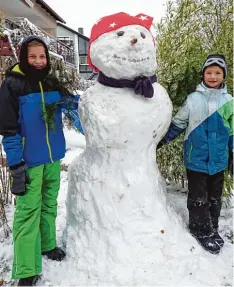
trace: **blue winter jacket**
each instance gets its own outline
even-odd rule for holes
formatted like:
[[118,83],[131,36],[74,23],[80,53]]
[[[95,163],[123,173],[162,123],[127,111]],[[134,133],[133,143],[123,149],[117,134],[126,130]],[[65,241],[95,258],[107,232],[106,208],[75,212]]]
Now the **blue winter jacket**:
[[168,143],[182,133],[186,129],[184,141],[184,161],[185,167],[191,170],[206,173],[212,175],[217,173],[227,168],[228,162],[229,152],[233,152],[233,97],[227,93],[227,89],[225,85],[220,89],[214,89],[206,87],[203,83],[198,85],[195,92],[191,93],[182,107],[174,117],[167,133],[162,140],[163,143]]
[[[0,91],[0,132],[3,136],[3,144],[9,166],[18,165],[21,161],[25,161],[28,167],[32,167],[48,163],[52,163],[63,158],[65,154],[65,140],[63,132],[62,113],[69,114],[71,118],[76,125],[78,129],[82,130],[77,112],[79,96],[74,96],[64,97],[59,89],[54,82],[49,79],[43,82],[35,83],[34,86],[29,85],[24,75],[20,70],[17,64],[7,76],[2,85]],[[53,119],[54,123],[54,127],[50,128],[48,122],[45,120],[44,113],[47,104],[56,104]]]

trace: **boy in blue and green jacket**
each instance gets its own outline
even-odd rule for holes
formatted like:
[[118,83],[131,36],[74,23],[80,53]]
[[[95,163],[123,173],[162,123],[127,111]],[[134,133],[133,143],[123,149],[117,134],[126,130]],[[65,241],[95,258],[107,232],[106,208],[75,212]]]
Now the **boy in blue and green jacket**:
[[74,120],[78,129],[82,130],[77,115],[79,97],[69,95],[56,79],[49,75],[50,69],[50,59],[48,49],[45,43],[40,37],[30,36],[23,41],[20,52],[20,61],[7,73],[0,90],[0,133],[3,137],[2,143],[6,154],[12,180],[11,189],[12,193],[17,196],[13,228],[14,250],[14,260],[12,274],[12,279],[20,279],[18,286],[31,286],[35,284],[42,269],[42,255],[46,255],[50,259],[60,261],[65,257],[64,251],[56,246],[56,228],[55,224],[57,213],[57,198],[60,185],[60,160],[65,156],[65,140],[63,132],[62,111],[68,114],[70,109],[76,116]]
[[208,251],[215,254],[219,253],[221,247],[223,246],[224,242],[218,232],[218,221],[221,209],[221,200],[224,178],[224,171],[228,166],[229,161],[229,170],[233,172],[232,168],[233,156],[233,97],[227,93],[227,88],[224,82],[227,72],[227,65],[224,55],[213,54],[208,56],[203,66],[202,73],[203,80],[201,84],[197,86],[196,91],[190,94],[182,107],[174,117],[167,133],[158,146],[159,147],[169,142],[177,137],[186,129],[184,141],[184,163],[187,170],[188,186],[188,193],[187,206],[189,213],[189,227],[190,231],[196,238],[201,245]]

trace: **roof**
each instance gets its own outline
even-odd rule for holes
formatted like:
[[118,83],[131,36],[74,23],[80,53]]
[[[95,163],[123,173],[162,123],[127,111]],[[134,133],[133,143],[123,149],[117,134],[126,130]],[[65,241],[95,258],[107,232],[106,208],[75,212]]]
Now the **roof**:
[[60,22],[57,22],[57,25],[62,27],[70,31],[71,32],[76,34],[80,37],[88,41],[89,41],[89,38],[75,30],[71,28]]
[[47,3],[43,0],[36,0],[36,3],[40,5],[41,5],[41,7],[47,11],[55,20],[56,18],[56,21],[59,21],[65,24],[66,23],[65,20],[60,17]]

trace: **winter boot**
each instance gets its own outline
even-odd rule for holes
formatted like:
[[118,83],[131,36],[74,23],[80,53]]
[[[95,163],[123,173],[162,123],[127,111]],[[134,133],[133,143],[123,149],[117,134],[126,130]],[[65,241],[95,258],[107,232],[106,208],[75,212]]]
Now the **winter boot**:
[[44,255],[48,257],[48,259],[54,260],[57,261],[61,261],[65,258],[66,254],[61,248],[57,247],[55,247],[55,248],[49,251],[43,252],[42,251],[42,255]]
[[223,238],[219,235],[218,230],[214,230],[214,233],[213,238],[216,243],[221,247],[223,247],[224,243],[224,242]]
[[19,279],[18,286],[35,286],[36,284],[36,283],[40,277],[39,275],[35,275],[30,277],[24,278]]
[[199,244],[207,251],[213,254],[217,254],[219,253],[221,248],[218,243],[217,244],[213,237],[214,236],[209,236],[211,237],[195,237]]

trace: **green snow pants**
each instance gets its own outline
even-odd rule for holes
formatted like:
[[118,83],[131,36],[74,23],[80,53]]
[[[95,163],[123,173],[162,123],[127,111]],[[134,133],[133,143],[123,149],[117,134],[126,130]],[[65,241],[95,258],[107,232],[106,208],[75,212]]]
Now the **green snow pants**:
[[60,185],[60,161],[55,162],[34,167],[28,169],[28,174],[30,178],[30,184],[27,184],[26,189],[26,195],[17,197],[16,202],[16,208],[14,216],[13,230],[14,248],[14,259],[12,273],[12,279],[26,278],[35,275],[40,274],[42,270],[42,252],[51,250],[56,247],[56,227],[55,225],[57,213],[57,198]]

